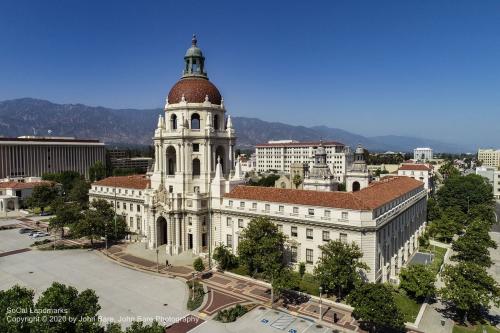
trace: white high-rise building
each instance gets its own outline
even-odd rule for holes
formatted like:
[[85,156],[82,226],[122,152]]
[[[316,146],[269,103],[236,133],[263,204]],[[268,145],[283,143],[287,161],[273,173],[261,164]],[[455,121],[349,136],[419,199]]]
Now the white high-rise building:
[[326,152],[326,162],[336,181],[340,182],[344,182],[345,175],[352,161],[353,157],[349,147],[337,142],[300,142],[292,140],[281,140],[277,141],[269,141],[268,143],[256,145],[257,171],[262,172],[273,170],[289,173],[291,165],[295,163],[307,163],[311,165],[314,163],[315,150],[322,144]]
[[433,150],[430,148],[415,148],[414,151],[414,160],[423,160],[421,161],[429,160],[433,159]]

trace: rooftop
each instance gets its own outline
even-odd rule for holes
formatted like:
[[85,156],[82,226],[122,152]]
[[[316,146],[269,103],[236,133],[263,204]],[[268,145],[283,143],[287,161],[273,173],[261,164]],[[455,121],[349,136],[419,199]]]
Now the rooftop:
[[51,185],[54,183],[50,181],[25,182],[8,181],[6,182],[0,182],[0,188],[9,189],[29,189],[33,188],[37,186],[46,185]]
[[95,182],[91,184],[93,185],[115,187],[125,188],[140,189],[145,189],[150,188],[150,180],[144,175],[133,175],[129,176],[121,176],[109,177]]
[[27,136],[24,136],[15,138],[11,137],[0,137],[0,141],[6,141],[29,142],[61,142],[82,143],[99,143],[101,142],[97,139],[78,139],[70,137],[45,137]]
[[278,142],[274,141],[276,142],[270,142],[261,144],[257,144],[256,147],[307,147],[314,146],[312,147],[318,146],[321,144],[324,146],[344,146],[344,144],[339,142],[331,141],[324,141],[302,142]]
[[241,199],[303,205],[327,207],[369,211],[377,208],[396,199],[405,194],[411,191],[419,188],[423,188],[423,183],[412,178],[408,177],[403,177],[393,176],[391,177],[385,177],[381,180],[373,183],[368,187],[356,192],[329,192],[305,190],[287,189],[265,187],[249,186],[238,186],[229,193],[225,195],[226,198]]
[[432,169],[428,166],[424,164],[419,164],[413,163],[415,164],[404,164],[397,170],[409,170],[426,171],[431,171]]

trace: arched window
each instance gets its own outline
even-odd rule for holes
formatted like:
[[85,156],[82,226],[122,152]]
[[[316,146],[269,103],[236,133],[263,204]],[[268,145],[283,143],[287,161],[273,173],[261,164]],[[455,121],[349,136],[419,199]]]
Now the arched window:
[[225,152],[224,147],[220,146],[219,145],[216,149],[216,154],[215,165],[217,162],[217,158],[220,157],[220,161],[223,173],[224,173],[225,169]]
[[195,176],[199,176],[201,171],[200,168],[200,160],[198,158],[194,158],[192,162],[192,175]]
[[199,114],[195,113],[191,115],[191,129],[200,129],[200,118]]
[[169,146],[167,149],[166,153],[167,165],[167,170],[166,170],[168,175],[175,175],[176,167],[176,151],[174,147],[173,146]]
[[352,187],[352,191],[355,192],[360,190],[360,183],[358,181],[354,181],[356,182],[353,182]]
[[281,188],[284,188],[284,190],[287,186],[285,182],[281,182],[281,186],[280,184]]
[[174,114],[173,113],[170,119],[171,119],[171,128],[172,130],[176,130],[177,128],[177,116]]
[[218,130],[219,128],[219,119],[218,115],[214,115],[213,122],[213,126],[215,130]]

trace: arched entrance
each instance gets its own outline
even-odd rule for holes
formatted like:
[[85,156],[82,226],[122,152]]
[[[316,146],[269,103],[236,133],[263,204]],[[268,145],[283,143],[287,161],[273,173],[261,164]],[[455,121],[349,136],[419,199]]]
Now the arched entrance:
[[354,181],[356,182],[353,182],[352,187],[352,191],[355,192],[360,190],[360,183],[358,181]]
[[157,226],[157,246],[159,246],[167,243],[167,221],[164,216],[159,216],[156,222]]

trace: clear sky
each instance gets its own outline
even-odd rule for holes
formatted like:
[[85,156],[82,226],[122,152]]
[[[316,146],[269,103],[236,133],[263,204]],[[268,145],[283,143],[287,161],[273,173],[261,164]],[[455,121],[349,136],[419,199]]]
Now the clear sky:
[[169,89],[180,78],[185,50],[189,47],[192,33],[198,34],[198,44],[204,52],[209,76],[223,94],[229,114],[302,125],[327,125],[370,136],[387,134],[423,136],[451,142],[474,142],[481,145],[500,146],[500,1],[475,0],[313,1],[150,1],[50,1],[1,0],[0,5],[0,100],[24,97],[42,98],[59,103],[80,103],[119,108],[149,108],[162,106]]

